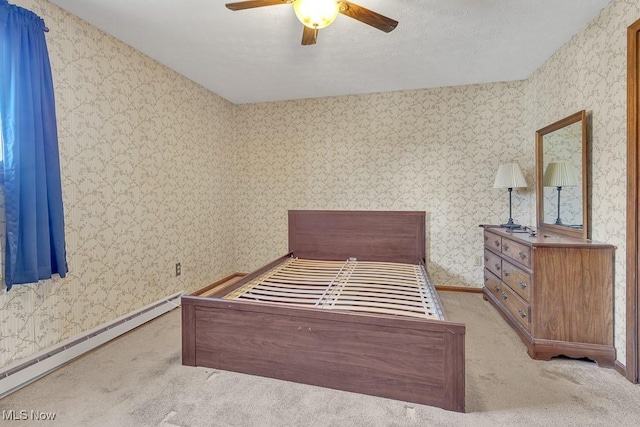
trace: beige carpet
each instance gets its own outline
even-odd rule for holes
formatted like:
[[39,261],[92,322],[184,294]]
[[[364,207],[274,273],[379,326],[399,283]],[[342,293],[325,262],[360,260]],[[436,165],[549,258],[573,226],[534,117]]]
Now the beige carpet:
[[[176,310],[122,337],[0,401],[0,411],[50,411],[56,413],[56,424],[68,426],[387,426],[640,426],[640,386],[629,383],[614,370],[598,368],[594,363],[579,360],[555,359],[549,362],[534,361],[528,357],[524,346],[495,310],[477,294],[440,292],[450,320],[466,323],[467,376],[466,415],[431,407],[211,369],[187,367],[180,365],[180,311]],[[50,423],[23,421],[14,425],[43,425]]]

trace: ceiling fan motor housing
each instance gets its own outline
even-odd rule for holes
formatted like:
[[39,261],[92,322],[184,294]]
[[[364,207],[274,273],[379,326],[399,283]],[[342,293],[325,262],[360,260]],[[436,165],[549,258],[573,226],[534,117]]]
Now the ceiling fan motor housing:
[[328,26],[335,20],[340,11],[338,2],[335,0],[294,0],[294,11],[299,20],[307,27],[315,29],[320,29]]

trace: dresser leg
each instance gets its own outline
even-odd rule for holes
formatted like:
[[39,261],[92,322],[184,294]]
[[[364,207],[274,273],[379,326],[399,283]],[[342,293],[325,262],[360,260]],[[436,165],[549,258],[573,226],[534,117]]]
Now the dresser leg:
[[613,368],[615,363],[616,358],[615,347],[609,346],[570,342],[556,342],[540,340],[528,347],[528,353],[533,359],[547,361],[558,356],[563,356],[575,359],[580,359],[585,358],[594,361],[599,367],[606,368]]

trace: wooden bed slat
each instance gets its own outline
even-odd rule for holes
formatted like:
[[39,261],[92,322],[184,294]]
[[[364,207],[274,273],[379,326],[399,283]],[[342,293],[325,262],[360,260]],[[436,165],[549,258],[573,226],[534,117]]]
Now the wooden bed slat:
[[[423,313],[419,313],[409,312],[401,310],[396,310],[385,308],[373,308],[369,307],[349,306],[340,307],[341,310],[353,311],[366,312],[371,312],[383,314],[388,314],[402,316],[406,316],[420,318],[425,318],[425,315]],[[437,316],[426,316],[432,319],[437,320]]]
[[334,280],[334,279],[338,273],[337,272],[331,275],[322,276],[311,276],[297,275],[293,274],[285,275],[280,274],[269,277],[269,280],[275,281],[290,282],[296,282],[298,283],[303,282],[307,282],[311,284],[323,283]]
[[395,283],[388,281],[381,281],[378,283],[374,281],[364,281],[350,278],[349,282],[349,286],[361,287],[366,288],[382,288],[386,289],[399,291],[410,292],[414,293],[417,292],[416,285],[416,280],[412,283]]
[[373,296],[352,295],[343,293],[340,293],[340,299],[334,305],[339,305],[351,301],[356,302],[360,302],[364,305],[368,303],[379,303],[390,304],[405,307],[411,311],[411,307],[415,307],[419,311],[423,311],[424,305],[422,301],[416,300],[394,299],[385,297]]
[[245,293],[241,298],[243,299],[259,301],[270,301],[286,303],[303,303],[313,305],[317,302],[317,299],[294,298],[288,297],[282,297],[249,293]]
[[303,277],[297,279],[293,276],[290,278],[274,277],[270,277],[263,280],[275,284],[281,283],[286,284],[296,284],[321,287],[324,286],[333,279],[333,277],[329,277],[323,280],[310,280],[307,278],[301,278]]
[[359,282],[352,282],[347,286],[354,289],[363,288],[361,289],[384,290],[384,292],[394,293],[407,294],[413,295],[417,293],[415,289],[409,287],[396,285],[374,284]]
[[372,275],[368,276],[365,276],[354,274],[351,275],[351,280],[356,281],[367,283],[379,283],[394,284],[403,285],[408,284],[411,286],[415,285],[416,280],[419,280],[420,276],[416,275],[404,277],[395,276],[393,277],[390,276],[386,277],[384,276],[376,277]]
[[252,289],[263,291],[277,291],[285,293],[298,294],[322,295],[325,289],[316,288],[310,289],[306,288],[302,288],[291,285],[285,286],[280,285],[276,286],[269,285],[267,281],[257,285]]
[[353,299],[340,299],[339,301],[330,304],[333,308],[353,306],[365,307],[374,308],[389,308],[394,309],[400,311],[405,310],[409,312],[413,312],[424,313],[423,307],[417,306],[419,307],[407,305],[388,302],[381,302],[373,300],[362,301]]
[[333,261],[323,260],[321,261],[317,260],[300,258],[296,258],[296,260],[295,264],[300,265],[307,265],[316,266],[324,268],[327,266],[340,266],[344,265],[342,261]]
[[325,280],[326,278],[330,278],[334,276],[340,272],[338,271],[332,271],[327,273],[319,274],[309,274],[301,272],[296,271],[292,269],[287,271],[274,274],[272,277],[279,278],[288,278],[292,277],[297,278],[304,278],[308,280]]
[[341,295],[358,296],[365,298],[371,297],[390,298],[401,300],[412,301],[422,301],[422,299],[419,295],[415,294],[395,294],[386,292],[384,293],[368,290],[361,290],[355,289],[351,287],[346,287],[341,293]]

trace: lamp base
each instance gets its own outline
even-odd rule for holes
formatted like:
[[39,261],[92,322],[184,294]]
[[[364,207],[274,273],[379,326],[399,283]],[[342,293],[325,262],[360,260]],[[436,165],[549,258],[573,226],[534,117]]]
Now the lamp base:
[[508,223],[502,224],[499,226],[503,228],[514,229],[518,229],[522,227],[521,225],[513,223],[513,222],[511,219]]

